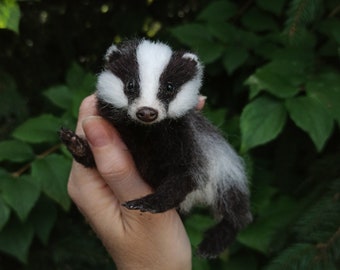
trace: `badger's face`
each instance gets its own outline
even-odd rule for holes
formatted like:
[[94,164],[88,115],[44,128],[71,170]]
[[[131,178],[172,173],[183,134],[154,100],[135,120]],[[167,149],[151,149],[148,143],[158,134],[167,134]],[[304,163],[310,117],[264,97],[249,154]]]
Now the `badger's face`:
[[105,56],[105,69],[99,76],[97,86],[97,96],[100,100],[112,105],[115,108],[124,110],[132,120],[145,124],[151,124],[159,122],[167,118],[177,118],[182,116],[197,105],[202,76],[202,67],[196,55],[191,53],[179,52],[174,52],[167,45],[146,40],[124,42],[118,47],[113,45],[108,50]]

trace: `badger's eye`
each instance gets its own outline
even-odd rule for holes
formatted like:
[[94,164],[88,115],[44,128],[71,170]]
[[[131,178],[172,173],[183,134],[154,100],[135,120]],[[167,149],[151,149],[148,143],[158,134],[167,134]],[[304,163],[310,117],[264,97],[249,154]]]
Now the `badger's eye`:
[[135,80],[130,80],[126,85],[127,90],[129,91],[133,91],[135,89],[136,85],[134,81]]
[[166,90],[170,92],[174,90],[175,87],[174,86],[171,82],[167,82],[166,86]]

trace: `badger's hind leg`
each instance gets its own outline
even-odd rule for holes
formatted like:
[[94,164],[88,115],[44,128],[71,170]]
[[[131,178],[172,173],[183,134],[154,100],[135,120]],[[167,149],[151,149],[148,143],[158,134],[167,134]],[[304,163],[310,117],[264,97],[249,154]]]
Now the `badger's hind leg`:
[[59,136],[61,140],[65,145],[76,161],[86,167],[90,168],[95,167],[95,163],[93,155],[89,145],[87,141],[77,135],[72,131],[68,129],[62,128],[61,128],[59,132]]
[[202,241],[199,245],[197,251],[197,255],[204,258],[211,258],[209,259],[215,258],[229,246],[235,239],[237,231],[234,227],[227,219],[223,218],[218,224],[211,228],[206,231],[204,235],[204,239]]
[[223,216],[219,223],[205,232],[204,238],[198,247],[197,254],[202,257],[207,258],[215,258],[228,247],[230,246],[235,239],[238,232],[240,230],[250,223],[252,219],[249,207],[249,196],[247,192],[244,192],[235,187],[230,187],[227,191],[221,192],[215,206],[217,214]]

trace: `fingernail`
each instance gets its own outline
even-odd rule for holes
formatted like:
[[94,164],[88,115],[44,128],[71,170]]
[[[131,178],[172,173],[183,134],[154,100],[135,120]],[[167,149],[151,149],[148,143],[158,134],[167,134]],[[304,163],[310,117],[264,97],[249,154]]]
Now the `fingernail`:
[[87,139],[92,146],[97,147],[102,147],[111,143],[113,139],[112,132],[109,127],[107,122],[101,117],[97,116],[91,116],[86,118],[85,118],[82,123],[85,134]]

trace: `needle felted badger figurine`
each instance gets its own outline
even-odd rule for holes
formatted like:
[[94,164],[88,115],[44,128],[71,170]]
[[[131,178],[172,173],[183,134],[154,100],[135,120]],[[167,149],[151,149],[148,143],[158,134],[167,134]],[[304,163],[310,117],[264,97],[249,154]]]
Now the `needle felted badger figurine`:
[[[132,155],[142,178],[154,188],[154,193],[122,204],[128,209],[159,213],[174,208],[187,213],[193,205],[206,205],[211,207],[218,222],[214,227],[205,232],[205,237],[198,248],[198,255],[210,258],[215,257],[230,245],[239,230],[251,221],[251,214],[249,208],[249,194],[242,160],[220,134],[196,109],[202,78],[203,68],[196,55],[187,52],[175,51],[163,43],[142,40],[126,41],[117,46],[111,46],[106,53],[104,69],[98,78],[96,95],[98,112],[117,129]],[[95,167],[93,156],[85,139],[80,138],[71,131],[62,128],[59,135],[77,161],[88,167]]]

